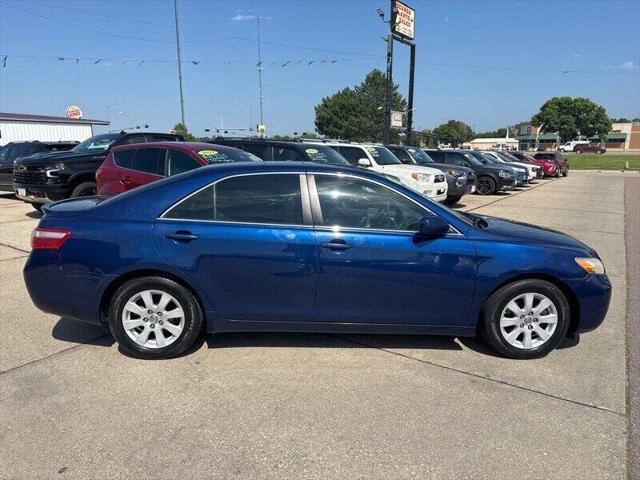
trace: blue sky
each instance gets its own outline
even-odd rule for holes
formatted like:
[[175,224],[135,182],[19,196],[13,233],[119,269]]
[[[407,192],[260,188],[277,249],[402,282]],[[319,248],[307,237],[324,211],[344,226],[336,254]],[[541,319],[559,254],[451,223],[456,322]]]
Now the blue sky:
[[[452,118],[467,122],[480,132],[529,119],[546,99],[559,95],[585,96],[605,106],[610,116],[640,117],[640,1],[422,1],[408,1],[416,10],[417,62],[415,100],[415,127],[432,128]],[[387,0],[210,1],[180,0],[184,61],[197,61],[183,65],[186,118],[190,131],[201,136],[206,128],[251,126],[258,122],[257,73],[256,15],[262,16],[262,44],[265,120],[270,134],[314,130],[314,104],[341,88],[359,83],[372,68],[384,69],[386,44],[379,38],[386,32],[375,11],[379,7],[388,10]],[[80,105],[86,117],[112,120],[114,128],[147,123],[152,130],[165,131],[180,120],[172,0],[0,0],[0,111],[63,115],[68,104]],[[396,43],[394,78],[406,93],[408,72],[408,48]],[[8,55],[4,69],[1,60]]]

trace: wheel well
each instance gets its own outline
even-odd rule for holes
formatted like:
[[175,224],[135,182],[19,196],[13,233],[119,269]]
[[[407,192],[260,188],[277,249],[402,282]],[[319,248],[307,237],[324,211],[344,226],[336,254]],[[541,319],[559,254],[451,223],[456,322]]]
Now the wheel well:
[[[487,297],[488,298],[498,290],[506,285],[522,280],[535,279],[548,281],[560,289],[567,299],[570,309],[570,324],[568,332],[570,334],[574,333],[579,325],[580,313],[580,308],[578,300],[574,292],[564,283],[555,277],[544,274],[523,274],[509,278],[498,285],[493,289]],[[478,323],[483,321],[483,309],[479,312]]]
[[111,299],[120,286],[132,279],[152,276],[165,278],[173,281],[179,284],[188,290],[193,294],[204,314],[205,310],[201,299],[197,292],[185,281],[178,276],[161,270],[146,269],[129,272],[118,277],[111,282],[105,290],[100,301],[100,319],[102,324],[107,323],[107,311],[109,303]]
[[95,183],[96,181],[95,174],[89,173],[84,173],[86,174],[81,174],[75,177],[73,177],[72,181],[70,183],[72,188],[74,188],[84,182],[91,182]]

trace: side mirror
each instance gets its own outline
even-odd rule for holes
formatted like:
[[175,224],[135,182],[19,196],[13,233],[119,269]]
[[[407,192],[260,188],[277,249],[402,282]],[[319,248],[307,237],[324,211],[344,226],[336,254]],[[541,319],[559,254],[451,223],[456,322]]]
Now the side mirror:
[[409,159],[402,159],[401,162],[402,164],[415,165],[416,163]]
[[434,238],[435,237],[441,237],[447,234],[450,228],[449,224],[444,220],[438,216],[433,215],[421,217],[418,234],[422,237]]
[[367,158],[360,158],[358,161],[358,166],[367,168],[370,167],[371,167],[371,163],[369,159]]

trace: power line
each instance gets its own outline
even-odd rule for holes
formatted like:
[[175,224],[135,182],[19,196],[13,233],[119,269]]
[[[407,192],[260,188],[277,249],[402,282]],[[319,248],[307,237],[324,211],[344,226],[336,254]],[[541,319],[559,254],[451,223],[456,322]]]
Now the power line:
[[[126,21],[164,28],[174,28],[170,25],[126,17],[105,14],[83,10],[67,8],[57,5],[51,5],[45,4],[31,0],[22,0],[31,4],[91,15],[122,21]],[[320,47],[312,47],[279,42],[261,40],[262,44],[320,52],[338,55],[353,55],[375,57],[379,55],[360,52],[343,51],[328,49]],[[184,27],[181,29],[208,35],[218,37],[218,40],[183,40],[183,43],[206,43],[224,40],[231,40],[246,41],[256,43],[259,41],[255,38],[228,35],[192,28],[194,27]],[[144,41],[165,42],[173,42],[173,40],[159,40],[134,37],[127,37],[117,34],[89,29],[85,27],[64,23],[65,25],[90,31],[96,33]],[[27,13],[35,15],[56,22],[61,23],[61,21],[16,6],[3,1],[2,3]]]

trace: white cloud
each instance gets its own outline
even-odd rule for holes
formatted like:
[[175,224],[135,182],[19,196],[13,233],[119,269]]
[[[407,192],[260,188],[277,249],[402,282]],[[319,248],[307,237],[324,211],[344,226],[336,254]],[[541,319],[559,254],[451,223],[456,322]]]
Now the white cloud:
[[[252,14],[248,14],[238,13],[233,17],[232,16],[231,21],[238,22],[253,21],[257,19],[257,15]],[[272,20],[272,16],[260,16],[260,19],[264,21],[265,20]]]
[[236,14],[235,16],[230,19],[233,21],[240,22],[254,20],[258,17],[254,15]]
[[632,61],[627,61],[617,66],[618,69],[628,71],[634,71],[639,69],[639,66]]

